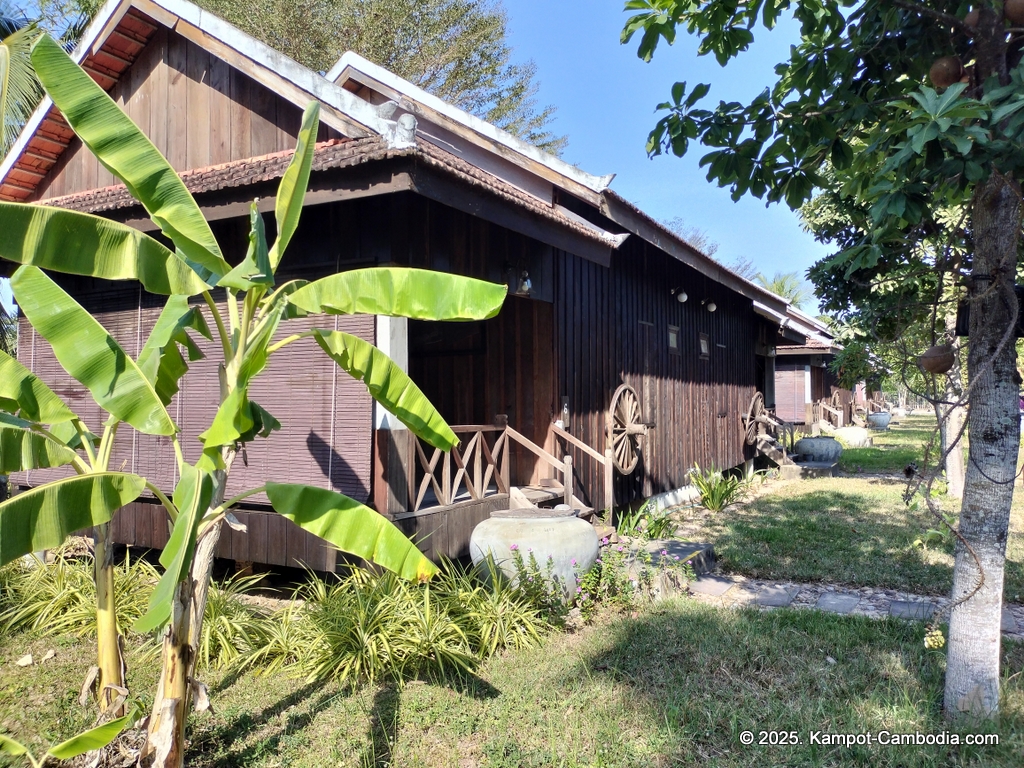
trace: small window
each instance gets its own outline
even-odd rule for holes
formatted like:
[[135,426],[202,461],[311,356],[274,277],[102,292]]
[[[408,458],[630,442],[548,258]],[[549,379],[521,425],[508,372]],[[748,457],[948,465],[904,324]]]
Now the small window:
[[709,359],[710,353],[710,345],[709,336],[704,333],[700,333],[699,336],[700,359]]
[[680,355],[680,329],[678,326],[668,325],[668,345],[670,354]]

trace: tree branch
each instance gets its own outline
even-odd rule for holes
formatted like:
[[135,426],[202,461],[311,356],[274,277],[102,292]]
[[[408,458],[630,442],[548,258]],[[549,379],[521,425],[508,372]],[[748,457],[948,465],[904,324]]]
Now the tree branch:
[[892,5],[920,14],[951,25],[960,31],[971,36],[973,30],[965,24],[963,20],[951,14],[935,10],[915,0],[891,0]]

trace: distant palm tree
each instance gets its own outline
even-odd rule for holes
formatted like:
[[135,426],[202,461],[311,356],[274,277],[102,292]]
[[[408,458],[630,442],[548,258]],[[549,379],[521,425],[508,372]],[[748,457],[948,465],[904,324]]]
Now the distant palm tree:
[[805,304],[813,298],[813,293],[808,288],[797,272],[785,273],[776,272],[771,278],[766,277],[763,273],[759,273],[755,276],[755,280],[766,289],[785,299],[796,308],[802,309]]
[[37,34],[36,23],[24,17],[6,0],[0,0],[0,121],[0,158],[7,153],[16,139],[22,127],[38,104],[41,92],[29,59],[31,46]]

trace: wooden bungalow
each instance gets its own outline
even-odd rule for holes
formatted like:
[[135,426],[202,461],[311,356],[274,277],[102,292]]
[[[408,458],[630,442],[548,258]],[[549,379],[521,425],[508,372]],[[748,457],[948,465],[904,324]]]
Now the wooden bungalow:
[[[445,455],[417,441],[311,343],[290,345],[275,355],[251,394],[279,417],[284,429],[246,447],[246,465],[234,467],[228,493],[271,479],[298,480],[331,488],[368,503],[403,527],[432,555],[464,556],[474,524],[508,503],[513,487],[540,503],[567,501],[578,508],[600,510],[684,485],[693,462],[731,467],[751,458],[743,417],[755,392],[774,386],[773,355],[781,327],[791,342],[805,340],[786,326],[787,303],[703,255],[610,189],[611,178],[587,174],[449,105],[355,55],[347,53],[324,78],[184,0],[112,0],[102,8],[74,56],[166,155],[197,199],[232,263],[243,257],[250,200],[272,211],[277,183],[291,156],[302,108],[313,98],[322,103],[322,121],[303,218],[281,269],[285,277],[316,277],[365,265],[410,265],[509,283],[511,295],[498,317],[483,323],[427,323],[372,316],[317,317],[291,321],[282,334],[326,323],[373,341],[409,371],[463,440],[459,448]],[[44,100],[0,169],[0,199],[39,202],[106,216],[151,232],[155,228],[125,189],[85,150],[49,100]],[[238,560],[334,570],[335,553],[252,498],[242,516],[249,532],[225,531],[218,554]],[[129,353],[138,351],[158,313],[161,301],[132,284],[56,276],[110,330]],[[198,437],[215,411],[214,356],[194,364],[172,406],[189,460],[199,453]],[[125,430],[120,433],[112,462],[170,489],[177,479],[168,440]],[[97,421],[90,399],[57,363],[45,342],[23,324],[18,357],[74,403],[85,420]],[[168,535],[163,508],[143,499],[117,514],[114,534],[122,543],[161,548]],[[29,486],[52,477],[56,469],[16,476],[14,485]]]
[[[782,328],[776,349],[774,399],[777,416],[793,424],[810,425],[825,421],[837,427],[847,426],[853,423],[855,393],[839,386],[837,378],[830,366],[835,354],[841,347],[828,327],[816,319],[791,307],[787,313],[790,322]],[[781,336],[787,330],[793,330],[804,337],[804,341],[795,343]]]

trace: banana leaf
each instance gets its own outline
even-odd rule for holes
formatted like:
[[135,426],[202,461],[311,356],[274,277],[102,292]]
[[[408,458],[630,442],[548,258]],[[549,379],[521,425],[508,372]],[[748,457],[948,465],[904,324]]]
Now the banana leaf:
[[51,344],[56,357],[66,371],[89,390],[98,404],[117,419],[127,423],[146,434],[174,435],[177,429],[155,389],[133,360],[123,350],[112,336],[83,308],[37,267],[21,266],[11,279],[11,285],[20,307],[36,331]]
[[32,423],[0,412],[0,474],[37,469],[63,466],[75,460],[76,453],[66,445],[31,430]]
[[47,754],[59,760],[67,760],[91,751],[101,749],[114,740],[135,717],[133,713],[88,730],[48,749]]
[[382,267],[347,271],[311,282],[289,296],[290,304],[310,313],[347,314],[374,314],[428,320],[483,320],[497,315],[506,296],[507,286],[455,275],[427,270],[396,267]]
[[44,383],[28,369],[15,359],[0,350],[0,410],[19,415],[26,420],[43,424],[58,424],[73,421],[79,417]]
[[373,562],[398,574],[406,579],[425,580],[437,573],[437,569],[395,525],[370,508],[346,496],[327,490],[304,485],[267,483],[266,490],[269,500],[276,511],[308,532],[326,540],[340,550]]
[[55,104],[82,141],[108,170],[123,181],[132,195],[143,204],[152,219],[204,282],[211,286],[230,271],[213,233],[195,201],[176,173],[149,140],[87,73],[73,62],[60,46],[44,34],[34,45],[31,57],[37,75]]
[[319,330],[314,330],[314,337],[323,350],[343,369],[355,378],[365,383],[372,397],[393,414],[415,434],[441,450],[449,450],[460,441],[417,385],[385,354],[373,345],[358,337],[343,332]]
[[109,472],[78,476],[49,483],[24,492],[0,504],[0,566],[26,554],[57,547],[72,533],[110,521],[114,512],[137,498],[145,488],[145,479],[136,475],[117,472]]
[[188,464],[183,464],[181,477],[173,495],[173,502],[178,512],[170,537],[160,556],[160,563],[165,567],[165,572],[151,595],[147,612],[135,622],[133,629],[140,633],[146,633],[163,625],[170,619],[175,588],[188,574],[191,567],[196,544],[198,526],[209,505],[213,490],[212,476]]
[[272,268],[275,272],[291,239],[297,228],[308,184],[315,147],[315,141],[318,129],[320,106],[318,102],[312,102],[305,108],[294,155],[279,185],[276,200],[275,214],[278,231],[278,236],[268,257]]
[[274,284],[273,269],[270,262],[263,219],[255,201],[250,206],[250,225],[249,244],[246,256],[240,264],[231,270],[219,283],[223,286],[248,291],[258,285],[269,286]]
[[[153,386],[164,405],[168,405],[173,397],[179,390],[179,382],[188,370],[188,363],[204,358],[203,354],[188,334],[186,329],[193,329],[209,340],[213,338],[200,308],[189,305],[187,295],[170,296],[137,360],[139,368]],[[179,345],[185,346],[188,353],[188,361],[183,357]]]
[[194,295],[206,290],[207,286],[190,266],[177,255],[153,238],[131,227],[88,214],[38,205],[0,202],[0,258],[61,272],[113,280],[139,280],[150,293],[166,295],[175,294]]

